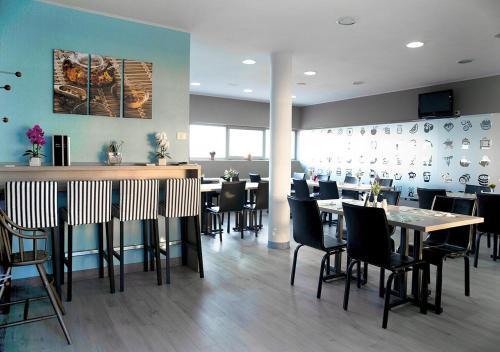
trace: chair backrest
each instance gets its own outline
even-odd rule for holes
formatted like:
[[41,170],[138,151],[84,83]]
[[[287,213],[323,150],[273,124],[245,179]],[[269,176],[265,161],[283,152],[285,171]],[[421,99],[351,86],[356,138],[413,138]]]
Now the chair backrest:
[[90,224],[105,223],[111,221],[112,197],[112,181],[108,180],[88,180],[86,181],[69,181],[67,184],[67,199],[68,225],[76,226],[74,225]]
[[242,211],[246,200],[246,190],[245,192],[246,185],[246,181],[239,181],[235,182],[226,182],[222,183],[219,202],[220,212],[237,211]]
[[343,210],[346,223],[347,237],[347,252],[349,257],[380,266],[386,266],[390,264],[391,248],[390,235],[386,215],[383,208],[366,207],[347,203],[343,203]]
[[388,187],[392,187],[393,183],[393,179],[382,178],[378,180],[378,183],[381,185],[379,186]]
[[[432,210],[439,211],[448,212],[452,212],[453,206],[453,197],[441,196],[439,195],[434,197],[431,207]],[[449,234],[449,230],[440,230],[429,233],[426,241],[430,241],[435,244],[442,244],[446,242]]]
[[295,193],[295,197],[299,199],[309,199],[310,197],[310,193],[308,185],[306,180],[300,180],[294,179],[293,182]]
[[318,249],[324,249],[323,227],[319,209],[316,201],[312,199],[297,199],[299,198],[289,196],[288,201],[292,215],[293,235],[295,242]]
[[[236,175],[232,177],[232,182],[238,182],[239,180],[239,174]],[[231,179],[224,176],[221,176],[219,177],[225,181],[228,181],[229,183],[230,180]]]
[[418,200],[419,204],[419,208],[424,209],[431,209],[434,199],[435,196],[446,196],[446,190],[444,189],[433,189],[421,188],[417,188]]
[[319,199],[339,199],[339,193],[336,181],[319,181]]
[[5,195],[7,215],[13,222],[21,226],[33,228],[46,228],[58,226],[57,184],[55,181],[15,181],[6,183],[5,191]]
[[182,178],[180,179],[167,179],[165,182],[165,209],[161,209],[165,211],[165,213],[160,214],[168,218],[176,218],[199,215],[201,208],[201,202],[200,179],[196,178]]
[[[395,205],[395,206],[399,205],[400,197],[400,193],[402,193],[398,191],[394,191],[390,190],[392,191],[383,191],[379,194],[377,199],[379,203],[380,202],[381,202],[385,199],[389,205]],[[374,197],[373,194],[370,194],[370,202],[373,202]]]
[[270,183],[261,181],[258,185],[256,192],[255,209],[263,210],[264,209],[268,209],[269,199],[269,184]]
[[257,183],[261,181],[261,177],[260,174],[256,173],[249,173],[250,182],[255,183]]
[[120,196],[119,205],[120,209],[119,216],[119,221],[128,221],[154,219],[158,219],[159,180],[120,180]]
[[344,183],[351,184],[356,184],[358,183],[358,179],[356,177],[352,176],[346,175],[344,179]]
[[477,193],[477,216],[484,218],[484,222],[477,225],[477,230],[483,232],[500,234],[500,219],[498,211],[500,208],[500,194]]
[[330,179],[330,175],[326,174],[320,174],[322,175],[317,175],[317,180],[320,181],[329,181]]
[[473,194],[482,193],[491,193],[491,189],[489,187],[485,186],[475,185],[467,184],[466,183],[464,192],[467,193]]
[[306,174],[305,173],[297,172],[293,172],[293,174],[292,178],[295,180],[305,180],[306,176]]
[[358,191],[350,190],[342,190],[341,194],[343,199],[350,199],[359,200],[359,193]]

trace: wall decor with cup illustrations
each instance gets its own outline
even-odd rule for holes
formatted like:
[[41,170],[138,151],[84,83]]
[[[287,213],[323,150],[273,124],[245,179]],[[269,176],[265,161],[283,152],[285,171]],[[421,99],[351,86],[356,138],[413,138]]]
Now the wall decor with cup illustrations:
[[463,191],[465,184],[485,184],[498,182],[500,178],[500,151],[492,147],[495,140],[500,140],[500,113],[492,114],[415,121],[404,123],[361,126],[346,126],[342,128],[345,133],[339,134],[338,128],[305,130],[299,132],[298,145],[298,157],[305,169],[320,170],[331,174],[331,179],[342,183],[347,174],[355,174],[359,171],[363,171],[362,182],[366,183],[371,182],[374,176],[394,178],[394,186],[402,191],[402,197],[415,198],[417,187],[436,188],[445,188],[451,191]]

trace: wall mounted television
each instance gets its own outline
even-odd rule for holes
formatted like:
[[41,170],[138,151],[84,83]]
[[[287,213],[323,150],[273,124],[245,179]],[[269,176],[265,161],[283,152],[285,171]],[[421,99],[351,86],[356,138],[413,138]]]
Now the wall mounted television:
[[419,94],[418,99],[418,114],[419,118],[435,118],[450,117],[454,115],[454,109],[453,105],[454,101],[453,96],[453,90],[444,90],[442,91],[433,92],[429,93]]

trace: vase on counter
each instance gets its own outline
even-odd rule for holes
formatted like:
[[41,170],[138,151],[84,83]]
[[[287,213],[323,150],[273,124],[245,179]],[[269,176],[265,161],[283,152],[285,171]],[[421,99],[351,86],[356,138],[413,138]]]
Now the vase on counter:
[[158,158],[157,163],[158,166],[166,166],[167,162],[166,158]]
[[41,166],[41,158],[39,157],[31,157],[29,160],[29,166],[32,167],[37,167]]
[[122,161],[122,157],[121,153],[112,152],[108,152],[108,165],[120,165]]

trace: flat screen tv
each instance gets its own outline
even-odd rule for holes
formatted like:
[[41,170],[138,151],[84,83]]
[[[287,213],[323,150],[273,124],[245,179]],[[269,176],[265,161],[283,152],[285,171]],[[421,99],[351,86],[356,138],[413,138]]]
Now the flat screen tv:
[[440,91],[422,94],[419,95],[418,114],[420,118],[433,118],[448,117],[453,116],[453,90],[443,90],[445,91]]

